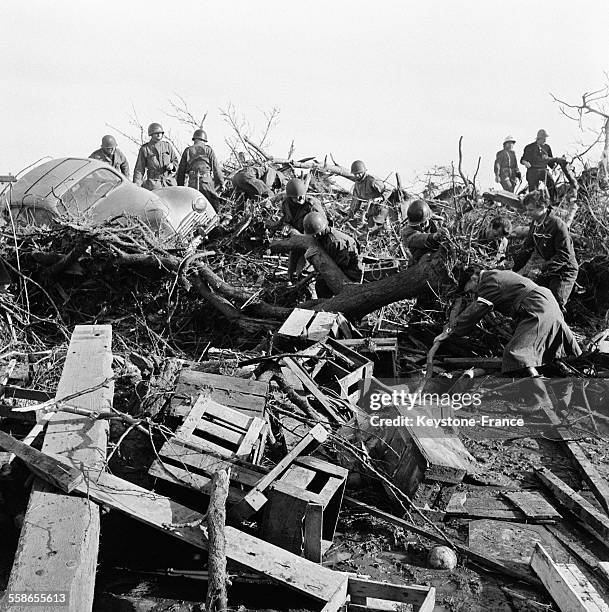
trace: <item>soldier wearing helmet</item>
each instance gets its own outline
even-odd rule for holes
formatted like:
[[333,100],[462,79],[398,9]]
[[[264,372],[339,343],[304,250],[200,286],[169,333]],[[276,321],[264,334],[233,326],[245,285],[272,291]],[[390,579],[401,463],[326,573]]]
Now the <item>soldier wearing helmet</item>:
[[213,205],[217,209],[221,201],[215,188],[224,191],[224,175],[213,150],[207,143],[207,133],[202,129],[196,129],[193,134],[192,140],[193,144],[187,147],[182,154],[177,173],[177,184],[183,187],[188,174],[188,186],[198,189]]
[[557,163],[563,164],[565,162],[564,158],[554,158],[550,147],[546,141],[549,135],[544,129],[540,129],[534,142],[525,146],[522,157],[520,161],[527,169],[526,176],[529,192],[537,191],[540,182],[544,183],[548,190],[551,200],[555,201],[557,197],[556,186],[551,173],[548,168],[553,169]]
[[[316,246],[320,247],[337,265],[348,278],[354,282],[360,283],[363,275],[360,247],[356,240],[347,234],[329,226],[326,216],[318,212],[311,212],[305,216],[303,223],[305,233],[314,237]],[[334,295],[323,278],[318,278],[315,287],[318,298],[330,297]]]
[[367,169],[363,161],[357,160],[351,164],[351,173],[355,179],[352,200],[348,219],[353,219],[358,216],[363,203],[368,203],[367,209],[363,213],[361,220],[362,224],[366,219],[369,229],[382,226],[386,221],[388,214],[388,207],[379,201],[383,196],[386,189],[383,183],[371,175],[367,173]]
[[409,206],[407,210],[407,218],[408,222],[401,235],[402,241],[406,249],[410,251],[411,256],[410,265],[417,263],[421,258],[426,253],[438,250],[442,242],[448,237],[448,233],[445,228],[440,227],[436,221],[440,218],[432,214],[431,207],[423,200],[419,199],[413,201]]
[[495,181],[501,185],[503,189],[514,193],[517,184],[517,181],[521,179],[521,174],[518,165],[514,148],[515,140],[510,134],[504,138],[503,147],[496,155],[496,159],[494,165]]
[[[291,178],[286,185],[286,196],[283,200],[281,205],[282,211],[282,217],[280,221],[289,235],[301,234],[305,233],[304,226],[304,219],[310,213],[314,212],[323,216],[327,220],[326,213],[320,201],[306,194],[306,187],[303,180],[296,178]],[[305,264],[304,253],[301,249],[292,249],[290,253],[288,268],[288,274],[291,280],[294,280],[297,274],[301,272]]]
[[151,140],[140,147],[133,175],[133,183],[150,190],[158,189],[163,187],[176,185],[175,174],[178,164],[178,157],[172,145],[167,141],[163,139],[164,131],[162,126],[158,123],[151,123],[148,128],[148,134]]
[[125,177],[129,178],[129,166],[126,157],[118,147],[115,138],[110,135],[105,135],[102,139],[100,148],[92,153],[89,158],[105,162],[122,173]]

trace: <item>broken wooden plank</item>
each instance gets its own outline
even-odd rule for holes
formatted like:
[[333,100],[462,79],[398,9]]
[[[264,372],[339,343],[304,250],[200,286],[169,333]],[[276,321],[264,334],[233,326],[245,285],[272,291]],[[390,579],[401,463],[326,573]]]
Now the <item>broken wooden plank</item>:
[[325,427],[321,424],[317,424],[307,433],[303,439],[270,470],[266,475],[262,477],[240,502],[234,506],[231,512],[232,516],[240,518],[245,518],[250,516],[261,508],[266,503],[267,499],[264,495],[264,491],[287,470],[294,460],[299,456],[310,452],[320,444],[326,441],[328,433]]
[[[335,612],[345,603],[347,586],[347,575],[325,568],[228,525],[225,529],[227,558],[239,564],[325,604],[336,597],[336,606],[328,607],[328,612]],[[90,471],[86,481],[77,487],[75,491],[100,504],[110,507],[198,548],[207,550],[208,541],[204,515],[180,504],[167,497],[160,495],[102,471]],[[337,593],[342,594],[342,601]]]
[[[31,591],[42,592],[57,591],[58,587],[69,594],[69,612],[86,612],[92,608],[99,541],[99,507],[87,497],[81,498],[54,491],[49,484],[37,480],[33,485],[7,590],[11,592]],[[76,326],[73,332],[55,398],[60,399],[74,393],[85,392],[69,401],[71,405],[91,411],[108,410],[112,407],[113,382],[86,393],[112,375],[111,326]],[[49,421],[42,449],[47,454],[55,453],[69,458],[78,466],[82,464],[85,471],[103,465],[106,453],[108,422],[59,411]],[[10,612],[20,612],[31,607],[14,605]]]
[[604,561],[598,563],[599,573],[603,579],[606,584],[609,584],[609,562],[604,562]]
[[566,508],[581,520],[584,528],[605,545],[609,545],[609,521],[605,515],[597,509],[549,470],[545,468],[541,468],[535,472],[540,479],[556,499]]
[[523,512],[515,510],[505,502],[497,498],[490,497],[487,495],[480,497],[472,496],[470,491],[457,491],[451,497],[445,509],[446,514],[461,518],[470,518],[474,519],[485,518],[490,518],[509,521],[518,520],[524,520],[525,516]]
[[82,471],[71,467],[67,467],[59,463],[45,454],[17,440],[5,432],[0,431],[0,448],[11,453],[21,460],[26,463],[31,470],[38,475],[42,472],[46,480],[62,491],[69,493],[83,480],[83,475]]
[[298,308],[294,308],[277,332],[277,334],[288,338],[295,339],[303,337],[305,334],[307,326],[314,317],[315,313],[314,311]]
[[522,511],[527,518],[532,520],[555,519],[561,518],[561,516],[553,506],[537,492],[525,491],[514,491],[510,492],[505,492],[503,495]]
[[609,607],[575,564],[567,563],[555,563],[543,547],[537,543],[530,565],[533,569],[559,608],[563,612],[609,612]]

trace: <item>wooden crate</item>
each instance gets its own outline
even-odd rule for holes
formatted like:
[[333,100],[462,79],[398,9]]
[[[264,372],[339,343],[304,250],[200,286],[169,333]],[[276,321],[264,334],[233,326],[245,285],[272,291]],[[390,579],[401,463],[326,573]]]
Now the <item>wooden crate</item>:
[[309,560],[320,563],[323,553],[332,543],[348,475],[348,470],[311,456],[297,458],[287,471],[273,484],[268,493],[268,502],[265,504],[261,526],[262,538],[285,549],[304,556]]
[[342,339],[338,340],[339,343],[357,352],[364,357],[372,361],[373,365],[374,376],[378,378],[396,378],[398,374],[397,367],[398,341],[396,337],[376,337],[372,338],[364,338]]
[[364,272],[363,279],[366,282],[375,281],[398,273],[400,269],[400,261],[396,259],[390,258],[379,259],[375,258],[367,258],[365,257],[363,261],[363,268]]
[[316,383],[321,386],[334,391],[340,397],[345,399],[354,404],[358,402],[361,396],[367,392],[372,374],[373,366],[372,362],[337,340],[329,338],[317,345],[315,353],[319,356],[324,356],[328,359],[314,359],[303,363],[305,369]]
[[336,338],[351,338],[353,335],[353,329],[342,314],[338,313],[324,312],[317,312],[310,310],[295,308],[277,332],[278,339],[290,341],[304,341],[315,342],[323,340],[329,337]]
[[401,585],[367,580],[349,576],[347,590],[349,601],[347,608],[348,612],[384,612],[398,609],[403,604],[411,604],[414,612],[433,612],[435,605],[435,588],[430,586],[408,585]]

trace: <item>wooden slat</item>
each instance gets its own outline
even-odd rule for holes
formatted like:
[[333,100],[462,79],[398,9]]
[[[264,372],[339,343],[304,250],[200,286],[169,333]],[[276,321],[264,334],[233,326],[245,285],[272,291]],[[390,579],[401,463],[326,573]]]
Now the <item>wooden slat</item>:
[[203,418],[195,427],[192,433],[192,435],[199,437],[207,437],[203,434],[207,434],[225,441],[229,444],[236,446],[240,444],[244,437],[246,431],[240,430],[238,431],[225,425],[214,421],[208,421]]
[[594,530],[594,534],[601,537],[601,541],[605,543],[609,542],[609,521],[606,515],[602,513],[595,508],[586,500],[572,489],[549,470],[542,468],[535,473],[558,501],[569,510],[583,522],[584,527]]
[[235,456],[240,457],[249,457],[252,453],[257,442],[260,440],[261,436],[266,435],[266,421],[254,417],[251,420],[246,433],[243,437],[235,453]]
[[313,311],[299,308],[295,308],[284,322],[277,332],[278,335],[280,335],[292,338],[297,338],[303,336],[308,324],[312,320],[316,313]]
[[535,572],[559,608],[563,612],[609,612],[609,606],[605,603],[596,590],[578,568],[573,564],[556,564],[541,545],[537,544],[530,563],[531,567]]
[[328,312],[317,312],[312,320],[311,320],[306,327],[306,336],[309,340],[316,341],[323,340],[327,338],[338,330],[337,314]]
[[[76,489],[80,494],[160,530],[173,537],[202,549],[207,549],[208,541],[203,515],[165,497],[104,472],[89,473],[89,480]],[[346,594],[347,576],[312,563],[300,557],[230,526],[225,526],[227,559],[246,567],[323,603],[331,601],[340,589]],[[328,609],[328,612],[337,611],[344,603],[344,599]],[[184,524],[195,524],[191,528]]]
[[322,424],[318,424],[310,430],[303,439],[264,476],[260,479],[248,494],[244,496],[243,500],[232,509],[232,513],[234,517],[247,517],[261,508],[263,504],[267,501],[264,495],[264,491],[287,470],[290,465],[299,455],[311,452],[313,448],[324,442],[329,434]]
[[176,430],[176,437],[183,437],[188,434],[192,434],[202,417],[213,401],[207,396],[200,394],[188,415],[180,426]]
[[173,438],[173,440],[178,440],[187,446],[201,453],[210,453],[231,459],[234,455],[233,451],[225,447],[191,434],[187,434],[183,433],[179,438]]
[[[76,497],[53,491],[50,485],[37,480],[33,486],[21,533],[17,552],[7,587],[8,592],[29,591],[44,592],[62,590],[68,590],[70,605],[62,610],[73,612],[86,612],[92,608],[99,538],[99,507],[89,499]],[[100,384],[112,374],[111,326],[78,326],[74,329],[56,394],[57,400]],[[49,421],[42,448],[43,452],[60,454],[89,468],[102,466],[106,455],[108,422],[59,411]],[[110,381],[106,386],[69,400],[71,405],[89,410],[110,410],[114,385]],[[32,607],[13,605],[10,612],[30,611]]]
[[28,467],[37,474],[44,473],[46,480],[61,490],[67,493],[71,492],[83,479],[83,475],[82,471],[71,467],[67,467],[59,463],[43,453],[17,440],[5,432],[0,431],[0,448],[13,454],[28,465]]
[[230,407],[221,404],[215,401],[212,401],[209,406],[208,410],[208,414],[224,422],[229,422],[241,429],[246,429],[250,422],[251,416],[242,413]]
[[323,506],[316,503],[308,503],[305,512],[303,545],[304,543],[304,557],[310,561],[317,563],[321,563],[322,557],[322,541],[323,519]]
[[372,598],[412,604],[419,604],[425,601],[432,587],[415,585],[402,585],[362,579],[350,576],[348,584],[347,591],[353,601],[354,597],[363,599]]
[[561,518],[561,516],[551,504],[538,493],[527,491],[504,492],[504,496],[517,506],[525,515],[528,519],[552,519]]
[[511,521],[516,520],[524,520],[525,516],[523,512],[513,509],[499,499],[486,496],[482,497],[472,497],[469,491],[457,491],[451,497],[445,509],[446,514],[463,518],[488,518]]

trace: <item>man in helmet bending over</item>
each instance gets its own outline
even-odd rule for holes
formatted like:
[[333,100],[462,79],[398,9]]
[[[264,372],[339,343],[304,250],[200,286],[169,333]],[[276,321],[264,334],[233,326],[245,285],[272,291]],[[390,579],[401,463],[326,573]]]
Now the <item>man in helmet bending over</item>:
[[[334,228],[330,228],[326,216],[318,212],[311,212],[305,216],[303,223],[305,233],[314,237],[316,246],[320,247],[337,265],[341,270],[351,281],[361,283],[363,271],[362,266],[360,248],[356,240],[350,236]],[[323,278],[318,278],[315,287],[318,298],[330,297],[334,294]]]
[[178,166],[178,157],[172,145],[167,141],[163,140],[164,132],[163,127],[157,123],[152,123],[148,128],[149,142],[141,146],[134,170],[133,182],[147,189],[152,190],[168,186],[176,186],[175,173]]
[[444,228],[439,226],[435,219],[429,206],[424,200],[419,200],[412,201],[407,210],[407,218],[408,222],[406,226],[402,231],[401,237],[405,248],[410,251],[411,256],[410,265],[417,263],[421,258],[425,254],[439,249],[442,242],[448,238],[448,231]]
[[89,158],[105,162],[117,170],[119,170],[125,177],[129,178],[129,166],[126,158],[120,149],[117,148],[117,143],[115,139],[112,135],[105,135],[102,139],[100,148],[92,153]]
[[351,164],[351,173],[355,180],[349,215],[348,220],[358,218],[363,203],[367,208],[363,212],[361,218],[362,223],[366,221],[369,229],[379,228],[383,226],[388,216],[388,207],[379,201],[387,190],[384,184],[373,176],[367,173],[367,169],[363,161],[357,160]]
[[182,187],[185,183],[186,175],[188,175],[188,186],[197,189],[209,200],[217,211],[221,201],[215,188],[218,187],[221,192],[224,188],[224,175],[213,150],[207,143],[207,135],[203,129],[196,129],[193,134],[193,144],[187,147],[183,152],[177,172],[177,184]]
[[[313,197],[307,196],[305,183],[302,179],[294,178],[289,180],[286,186],[286,195],[281,204],[282,216],[280,223],[283,227],[285,232],[289,235],[301,234],[305,233],[304,226],[304,219],[309,213],[315,212],[327,219],[325,211],[320,201]],[[303,249],[292,249],[290,253],[288,268],[288,274],[291,281],[294,281],[296,277],[302,270],[305,264]]]

